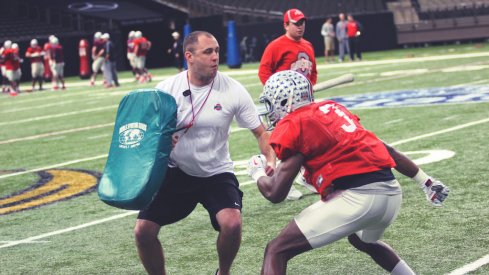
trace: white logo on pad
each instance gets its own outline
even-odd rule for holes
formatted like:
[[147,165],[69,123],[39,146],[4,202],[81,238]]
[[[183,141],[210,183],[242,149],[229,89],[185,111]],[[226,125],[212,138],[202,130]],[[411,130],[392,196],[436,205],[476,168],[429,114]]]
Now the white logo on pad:
[[147,125],[143,123],[135,122],[136,123],[131,123],[124,125],[119,128],[119,148],[126,149],[131,148],[135,148],[140,146],[141,142],[144,138],[147,127]]

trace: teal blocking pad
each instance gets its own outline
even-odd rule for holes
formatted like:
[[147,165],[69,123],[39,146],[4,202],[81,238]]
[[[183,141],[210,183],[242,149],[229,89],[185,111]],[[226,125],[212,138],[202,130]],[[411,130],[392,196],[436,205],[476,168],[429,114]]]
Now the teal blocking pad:
[[158,89],[138,89],[127,94],[120,102],[118,109],[108,157],[102,177],[97,188],[99,197],[103,202],[118,208],[133,210],[141,210],[147,207],[163,183],[167,168],[169,157],[172,147],[172,135],[175,131],[176,123],[177,106],[174,97]]

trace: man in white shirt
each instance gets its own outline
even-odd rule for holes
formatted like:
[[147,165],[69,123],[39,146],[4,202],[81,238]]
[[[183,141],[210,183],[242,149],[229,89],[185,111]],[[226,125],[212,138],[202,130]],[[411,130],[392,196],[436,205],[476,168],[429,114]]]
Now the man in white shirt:
[[139,213],[134,232],[139,255],[148,274],[165,274],[163,250],[158,239],[158,232],[162,226],[182,220],[191,213],[199,202],[207,209],[214,229],[218,231],[217,248],[219,260],[219,268],[216,274],[229,274],[232,263],[238,251],[241,240],[241,219],[242,193],[239,189],[239,184],[233,172],[233,164],[230,158],[228,142],[231,122],[236,119],[239,126],[250,129],[256,137],[261,151],[267,158],[267,173],[271,174],[275,166],[275,156],[268,144],[269,134],[260,122],[256,108],[250,95],[240,83],[218,72],[219,56],[219,44],[213,35],[206,32],[199,31],[191,33],[185,40],[183,47],[189,69],[159,83],[156,87],[170,94],[175,98],[178,107],[177,114],[177,130],[173,137],[174,147],[170,156],[170,164],[164,184],[149,207]]

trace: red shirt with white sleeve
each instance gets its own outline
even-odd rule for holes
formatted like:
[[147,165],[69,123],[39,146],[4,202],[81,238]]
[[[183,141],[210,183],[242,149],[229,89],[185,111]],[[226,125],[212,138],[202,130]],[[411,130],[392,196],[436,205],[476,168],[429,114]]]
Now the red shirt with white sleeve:
[[343,106],[333,101],[329,100],[318,103],[314,103],[300,108],[279,121],[272,133],[269,141],[277,156],[281,161],[293,155],[300,153],[305,156],[304,166],[306,170],[305,176],[307,182],[312,184],[324,198],[329,191],[327,188],[333,180],[343,177],[352,175],[372,172],[395,167],[395,162],[391,157],[382,141],[376,137],[374,133],[367,130],[359,123],[359,118],[351,113]]

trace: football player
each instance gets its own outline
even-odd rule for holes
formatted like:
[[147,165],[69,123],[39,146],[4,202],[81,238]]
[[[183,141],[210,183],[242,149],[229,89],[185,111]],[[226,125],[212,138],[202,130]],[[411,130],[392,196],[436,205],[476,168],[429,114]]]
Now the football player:
[[133,42],[135,38],[135,31],[131,30],[128,35],[127,46],[127,58],[131,67],[132,74],[136,77],[136,81],[139,77],[136,72],[135,54],[134,49],[134,42]]
[[15,43],[11,43],[10,41],[6,41],[4,45],[4,49],[3,53],[5,60],[5,74],[9,82],[10,86],[10,96],[16,96],[19,92],[19,88],[18,84],[20,80],[21,75],[20,64],[20,59],[18,45]]
[[44,67],[43,62],[44,51],[39,45],[37,39],[32,39],[30,43],[30,47],[26,50],[25,56],[30,59],[31,65],[32,87],[32,91],[36,90],[35,89],[36,82],[38,82],[39,90],[43,90],[42,86],[43,82]]
[[141,31],[135,31],[135,38],[133,42],[134,44],[134,51],[136,56],[135,59],[136,67],[136,71],[139,76],[139,82],[144,83],[148,81],[151,81],[152,77],[148,71],[146,67],[146,57],[148,52],[151,48],[152,43],[147,38],[143,36]]
[[[324,246],[345,237],[357,249],[368,254],[380,266],[392,274],[415,274],[393,249],[380,240],[387,227],[395,220],[400,209],[402,198],[401,188],[391,170],[396,164],[385,144],[372,133],[361,125],[357,116],[352,114],[343,106],[330,100],[317,103],[313,102],[312,86],[306,77],[294,71],[287,70],[275,74],[266,82],[260,100],[267,108],[265,116],[269,129],[273,129],[269,142],[281,162],[272,176],[267,176],[265,170],[266,164],[262,156],[253,156],[248,163],[248,173],[257,183],[259,190],[265,198],[276,204],[284,200],[299,170],[304,166],[306,181],[314,187],[320,195],[321,199],[301,212],[285,227],[277,237],[268,243],[262,269],[262,274],[285,274],[288,260],[301,253]],[[446,188],[445,193],[437,194],[435,200],[443,201],[449,190],[443,185],[438,185]]]
[[92,50],[92,75],[90,81],[90,85],[94,87],[96,79],[98,73],[102,70],[104,62],[105,44],[105,40],[102,39],[102,33],[97,31],[94,35]]
[[59,84],[61,84],[61,88],[64,90],[66,89],[64,79],[64,64],[65,66],[64,59],[63,48],[59,41],[58,37],[51,37],[50,40],[49,54],[48,55],[50,67],[53,75],[52,80],[53,90],[59,90]]

